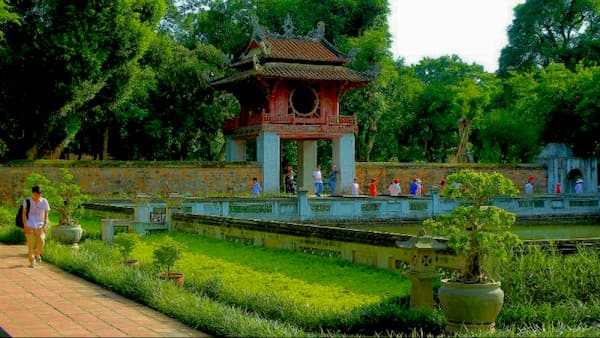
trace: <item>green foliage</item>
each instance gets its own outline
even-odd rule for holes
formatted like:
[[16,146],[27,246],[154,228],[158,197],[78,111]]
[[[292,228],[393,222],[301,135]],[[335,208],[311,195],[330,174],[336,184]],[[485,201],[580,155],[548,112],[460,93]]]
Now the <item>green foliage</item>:
[[23,229],[14,226],[14,215],[13,215],[11,223],[7,225],[0,225],[0,242],[7,244],[25,244],[25,237]]
[[600,251],[589,248],[578,248],[576,253],[567,255],[561,253],[553,248],[543,248],[536,246],[521,247],[515,256],[502,267],[502,281],[505,294],[505,303],[498,319],[499,325],[506,327],[520,326],[555,327],[562,325],[574,327],[597,325],[600,312],[600,267],[597,263],[600,258]]
[[479,155],[480,162],[495,163],[532,163],[541,150],[539,147],[543,124],[535,123],[528,118],[514,111],[510,111],[502,109],[490,112],[486,116],[482,117],[481,126],[479,130],[478,137],[480,142],[476,150]]
[[153,251],[154,263],[156,265],[160,268],[167,268],[167,274],[170,274],[171,270],[176,262],[178,260],[182,257],[183,253],[184,245],[174,240],[170,237],[165,237],[165,238],[161,245]]
[[573,0],[569,1],[559,0],[528,0],[524,3],[517,5],[514,10],[515,18],[508,30],[508,45],[501,50],[499,73],[504,74],[511,70],[527,71],[540,67],[545,67],[553,63],[563,63],[571,68],[581,61],[585,61],[589,64],[597,63],[600,59],[600,54],[597,49],[597,37],[600,32],[600,27],[596,24],[600,18],[600,8],[596,0]]
[[61,176],[57,181],[53,182],[48,179],[40,173],[32,173],[26,179],[23,192],[25,197],[31,195],[31,187],[36,184],[42,185],[43,196],[49,201],[51,211],[57,212],[59,216],[59,225],[67,225],[76,224],[84,208],[84,204],[91,200],[91,196],[82,193],[80,188],[77,184],[73,183],[74,177],[67,169],[61,167],[60,172]]
[[113,244],[117,246],[124,260],[128,260],[133,250],[138,243],[140,239],[140,235],[136,233],[123,232],[116,235],[113,240]]
[[456,252],[465,256],[465,265],[456,279],[465,282],[484,282],[488,280],[497,281],[499,266],[505,263],[511,258],[510,254],[513,247],[520,242],[517,236],[509,231],[510,227],[515,222],[515,215],[504,210],[490,205],[494,198],[501,195],[516,195],[518,191],[513,182],[498,173],[480,173],[467,169],[447,176],[447,185],[442,194],[451,198],[461,199],[467,206],[463,205],[456,208],[448,215],[441,215],[433,219],[425,220],[424,225],[434,233],[448,238],[448,246]]

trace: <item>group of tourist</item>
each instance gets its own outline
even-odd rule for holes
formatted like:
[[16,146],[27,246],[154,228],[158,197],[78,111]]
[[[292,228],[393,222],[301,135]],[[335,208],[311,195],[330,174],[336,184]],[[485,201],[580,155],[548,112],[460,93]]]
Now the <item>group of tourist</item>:
[[[295,173],[292,166],[287,166],[284,182],[285,186],[285,192],[289,194],[296,194],[297,188],[295,178]],[[318,164],[312,174],[315,190],[315,195],[320,198],[323,193],[324,188],[323,179],[323,175],[321,171],[321,166]],[[330,193],[331,196],[336,196],[336,185],[339,172],[336,165],[333,163],[328,174]],[[424,193],[424,188],[421,179],[415,176],[412,180],[409,186],[409,195],[416,196],[422,196]],[[392,181],[387,188],[390,196],[398,196],[403,193],[398,178],[394,177]],[[358,177],[354,177],[353,182],[348,190],[348,194],[352,196],[358,196],[364,194],[359,183]],[[374,197],[378,195],[377,188],[377,178],[371,178],[369,185],[368,195]],[[535,177],[529,176],[524,187],[525,194],[533,194]],[[253,178],[252,193],[256,197],[262,192],[262,188],[258,182],[257,178]],[[577,178],[574,189],[575,193],[583,193],[583,178]],[[560,183],[556,183],[556,193],[561,194],[561,188]],[[443,178],[440,183],[440,189],[444,188],[447,180]]]
[[[529,176],[526,183],[524,187],[524,190],[525,194],[533,194],[534,192],[534,180],[535,180],[534,176]],[[583,193],[583,180],[580,176],[576,181],[574,188],[575,193],[578,194]],[[556,184],[555,191],[556,195],[561,193],[561,184],[557,182]]]

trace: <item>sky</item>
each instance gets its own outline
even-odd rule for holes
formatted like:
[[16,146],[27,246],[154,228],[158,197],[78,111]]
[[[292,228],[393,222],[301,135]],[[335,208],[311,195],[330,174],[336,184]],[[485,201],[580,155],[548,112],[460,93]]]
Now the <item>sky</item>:
[[513,8],[526,0],[389,0],[391,9],[389,24],[393,41],[391,50],[395,58],[404,57],[406,64],[416,64],[424,57],[436,58],[445,55],[457,54],[465,63],[476,63],[482,65],[487,72],[495,72],[498,68],[498,60],[501,49],[507,45],[507,30],[514,17]]

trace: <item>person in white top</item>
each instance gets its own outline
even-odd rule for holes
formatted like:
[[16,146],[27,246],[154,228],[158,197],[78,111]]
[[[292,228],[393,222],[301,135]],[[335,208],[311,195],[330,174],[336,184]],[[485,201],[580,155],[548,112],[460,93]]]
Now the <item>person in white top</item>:
[[394,178],[392,182],[388,187],[388,190],[390,194],[390,196],[398,196],[401,192],[401,187],[399,184],[399,180],[396,178]]
[[362,190],[360,188],[357,177],[354,177],[353,182],[350,189],[350,194],[353,196],[357,196],[361,194],[362,194]]
[[30,267],[35,267],[36,262],[41,264],[41,255],[43,251],[45,237],[45,233],[48,228],[48,212],[50,209],[49,203],[45,198],[41,197],[42,190],[39,185],[34,185],[32,188],[32,196],[30,199],[30,209],[27,214],[27,202],[23,200],[23,211],[22,215],[28,252],[28,259],[30,263]]
[[316,197],[320,197],[323,189],[323,185],[322,176],[320,165],[317,165],[315,171],[314,170],[312,174],[315,186]]

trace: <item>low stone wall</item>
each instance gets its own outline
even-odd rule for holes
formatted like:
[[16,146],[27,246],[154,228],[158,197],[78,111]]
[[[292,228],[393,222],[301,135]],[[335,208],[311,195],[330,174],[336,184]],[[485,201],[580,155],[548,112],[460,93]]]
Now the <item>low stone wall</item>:
[[203,196],[219,194],[238,194],[251,191],[252,178],[257,177],[261,180],[261,165],[256,163],[234,163],[154,162],[52,161],[31,161],[0,166],[0,196],[0,203],[14,203],[22,194],[26,177],[35,172],[42,174],[51,180],[56,180],[60,177],[59,168],[66,167],[74,176],[74,182],[80,186],[83,192],[91,195],[95,198],[126,197],[142,192],[152,195],[166,196],[169,192],[178,192],[186,195],[197,196]]
[[[190,196],[209,196],[247,194],[251,191],[252,178],[256,177],[262,182],[262,168],[259,163],[199,162],[133,162],[111,161],[24,161],[0,166],[0,203],[14,203],[21,196],[26,177],[34,172],[40,173],[52,180],[59,179],[59,168],[65,167],[74,175],[74,179],[84,192],[96,198],[125,197],[134,195],[140,191],[155,196],[165,196],[171,192],[178,192]],[[529,175],[536,177],[535,185],[539,193],[546,184],[546,171],[542,166],[526,164],[519,165],[449,164],[385,163],[356,163],[356,173],[365,192],[372,177],[378,178],[378,190],[382,194],[387,194],[387,186],[395,176],[400,179],[403,191],[407,193],[410,182],[415,175],[422,180],[426,191],[440,182],[443,177],[464,168],[476,170],[502,173],[522,189]]]
[[[177,231],[198,234],[208,238],[212,238],[249,245],[255,245],[270,248],[285,249],[314,255],[340,258],[359,264],[363,264],[390,269],[403,269],[411,259],[413,251],[402,247],[405,242],[415,238],[414,236],[322,226],[306,224],[291,223],[272,221],[250,220],[227,217],[220,217],[179,213],[174,215],[172,219],[172,228]],[[454,269],[459,269],[464,263],[463,259],[452,254],[448,251],[440,251],[436,259],[436,266]]]
[[135,211],[133,207],[127,207],[115,206],[106,204],[94,203],[88,203],[84,205],[84,215],[89,216],[111,219],[133,219]]
[[[473,164],[469,163],[459,164],[435,163],[410,163],[378,162],[374,163],[358,162],[355,167],[356,173],[364,193],[368,192],[368,188],[371,178],[377,178],[378,181],[377,186],[380,194],[386,194],[388,185],[391,183],[394,177],[399,179],[403,193],[408,193],[410,184],[415,176],[421,179],[425,189],[425,193],[434,186],[439,186],[442,179],[463,169],[471,169],[475,171],[490,172],[488,173],[498,172],[514,182],[517,187],[522,191],[527,180],[531,176],[535,177],[534,185],[537,193],[546,193],[547,179],[546,168],[541,165],[535,164],[516,164],[512,165],[492,164]],[[349,190],[344,187],[344,191]]]

